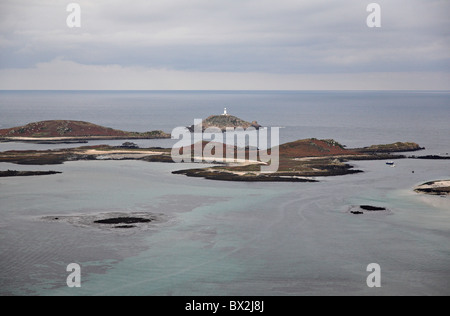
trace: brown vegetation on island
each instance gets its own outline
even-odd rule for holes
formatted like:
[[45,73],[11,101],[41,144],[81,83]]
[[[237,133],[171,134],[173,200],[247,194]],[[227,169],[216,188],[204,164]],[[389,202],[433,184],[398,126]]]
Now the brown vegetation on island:
[[382,145],[373,145],[373,146],[356,149],[354,150],[361,153],[383,153],[404,152],[409,152],[421,150],[426,149],[421,147],[416,143],[410,142],[397,142],[397,143]]
[[[403,156],[393,155],[385,151],[391,152],[406,147],[411,148],[410,145],[393,144],[393,145],[372,146],[367,148],[383,148],[383,153],[361,151],[357,149],[347,149],[342,145],[333,140],[306,139],[288,143],[279,146],[279,167],[277,172],[269,174],[261,173],[261,167],[264,163],[258,160],[250,161],[250,154],[259,154],[258,148],[245,148],[245,162],[224,160],[208,168],[175,171],[174,174],[182,174],[193,177],[199,177],[216,180],[260,182],[270,181],[275,182],[316,182],[310,177],[335,176],[353,174],[363,172],[352,167],[348,162],[352,160],[365,160],[394,159],[407,158]],[[30,165],[62,164],[66,161],[85,160],[140,160],[152,162],[173,162],[170,149],[152,148],[146,149],[134,148],[127,146],[114,147],[103,145],[101,146],[87,146],[69,149],[38,151],[9,151],[0,153],[0,162],[7,162]],[[236,155],[238,148],[221,144],[225,152],[231,150]],[[195,145],[190,148],[192,161],[196,158]],[[202,152],[208,143],[204,142],[201,146]],[[212,162],[206,156],[204,162]]]
[[[361,173],[361,170],[356,170],[350,165],[346,163],[351,160],[365,160],[400,159],[406,158],[405,156],[393,155],[389,154],[399,149],[410,148],[422,149],[417,145],[405,144],[399,143],[388,145],[371,146],[370,148],[383,148],[383,152],[366,152],[355,149],[347,149],[339,143],[333,140],[304,139],[284,144],[279,147],[279,167],[277,172],[270,174],[261,174],[261,164],[230,164],[200,169],[195,169],[176,171],[173,174],[181,174],[193,177],[202,177],[208,179],[231,181],[247,181],[252,182],[256,181],[291,182],[315,182],[310,177],[332,176],[336,176]],[[257,150],[247,148],[245,158],[249,159],[251,150]],[[228,148],[230,146],[224,146],[224,150]],[[194,151],[193,145],[190,152]],[[201,145],[204,149],[205,144]]]
[[69,139],[73,140],[78,139],[93,139],[97,137],[103,139],[141,139],[164,138],[170,138],[170,135],[165,133],[162,131],[156,131],[141,133],[123,131],[105,127],[82,121],[58,120],[51,120],[27,124],[23,126],[0,130],[0,136],[7,140],[13,140],[17,138],[35,138],[38,140],[43,138],[48,139],[54,138],[56,140],[65,139]]
[[[247,129],[251,127],[258,129],[262,127],[256,121],[250,122],[245,121],[235,116],[229,115],[213,115],[202,121],[202,126],[200,130],[204,131],[209,128],[216,128],[222,131],[226,131],[227,128],[240,128]],[[193,125],[188,128],[192,133],[196,127]]]

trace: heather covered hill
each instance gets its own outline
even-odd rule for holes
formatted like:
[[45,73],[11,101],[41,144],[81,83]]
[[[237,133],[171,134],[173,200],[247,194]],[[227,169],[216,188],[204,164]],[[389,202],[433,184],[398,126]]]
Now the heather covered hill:
[[333,140],[304,139],[284,144],[280,146],[280,154],[282,157],[289,158],[317,157],[331,156],[348,155],[356,155],[357,153],[351,150],[344,149],[344,146]]
[[142,133],[130,132],[113,129],[82,121],[60,120],[52,120],[26,124],[28,125],[0,130],[0,137],[15,138],[25,137],[30,138],[71,138],[94,137],[128,138],[169,138],[171,136],[161,131],[157,131]]

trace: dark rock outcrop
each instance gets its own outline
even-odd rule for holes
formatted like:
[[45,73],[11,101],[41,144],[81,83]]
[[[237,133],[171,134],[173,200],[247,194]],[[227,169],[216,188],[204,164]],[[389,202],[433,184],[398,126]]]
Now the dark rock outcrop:
[[8,170],[6,171],[0,171],[0,177],[13,177],[32,176],[38,176],[49,175],[60,174],[63,172],[51,171],[18,171]]
[[94,223],[101,224],[106,224],[110,225],[119,224],[130,224],[143,223],[147,223],[151,222],[151,219],[144,218],[130,217],[120,217],[116,218],[109,218],[107,219],[94,221]]

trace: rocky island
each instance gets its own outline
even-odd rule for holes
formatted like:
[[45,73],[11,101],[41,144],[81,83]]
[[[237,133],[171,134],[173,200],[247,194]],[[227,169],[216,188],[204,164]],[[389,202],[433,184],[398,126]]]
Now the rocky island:
[[[223,115],[213,115],[202,121],[201,131],[204,131],[209,128],[215,128],[219,129],[223,132],[225,132],[227,128],[241,128],[246,129],[252,127],[256,129],[262,128],[256,121],[250,122],[245,121],[235,116],[227,114],[226,108]],[[193,125],[187,128],[192,132],[194,132],[196,126]]]
[[407,152],[411,152],[420,150],[424,150],[426,148],[421,147],[417,144],[412,142],[397,142],[397,143],[385,145],[375,145],[368,147],[357,149],[358,152],[369,153],[378,153]]
[[[275,173],[261,173],[261,165],[268,164],[259,160],[251,160],[250,157],[261,157],[261,151],[257,148],[240,148],[240,152],[245,151],[245,159],[237,159],[237,147],[231,146],[235,154],[234,158],[228,158],[218,161],[206,156],[200,157],[200,161],[211,163],[211,167],[176,171],[172,173],[214,180],[257,182],[317,182],[314,177],[337,176],[360,173],[364,171],[354,169],[348,162],[354,160],[404,159],[408,157],[394,154],[398,152],[414,151],[424,149],[415,143],[398,143],[383,145],[377,145],[356,149],[348,149],[333,139],[321,140],[312,138],[294,141],[275,147],[279,153],[279,167]],[[154,148],[141,149],[135,143],[127,142],[121,146],[115,147],[106,145],[81,147],[68,149],[46,150],[37,151],[33,150],[0,152],[0,161],[25,165],[48,165],[61,164],[67,161],[88,160],[141,160],[151,162],[160,162],[173,163],[172,149]],[[94,139],[129,139],[170,138],[171,136],[161,131],[142,133],[120,131],[85,122],[75,121],[45,121],[14,128],[0,130],[0,137],[7,141],[49,141],[53,142],[68,141],[82,141]],[[215,127],[223,131],[229,128],[241,127],[245,129],[251,127],[257,129],[261,127],[257,122],[250,123],[229,114],[225,110],[224,114],[209,117],[202,122],[202,131],[208,128]],[[193,160],[199,162],[197,156],[194,160],[194,150],[190,150]],[[224,146],[224,152],[228,152],[230,146]],[[204,148],[208,143],[202,143]]]
[[[372,160],[395,159],[405,159],[405,156],[391,154],[400,148],[408,147],[412,150],[419,150],[422,148],[417,144],[413,143],[407,144],[399,143],[383,145],[378,145],[384,149],[381,153],[356,149],[347,149],[335,140],[319,140],[314,138],[295,141],[279,146],[279,167],[277,172],[269,174],[260,173],[260,163],[257,162],[241,164],[231,163],[207,168],[183,170],[172,172],[175,174],[181,174],[192,177],[202,177],[206,179],[229,181],[244,181],[253,182],[257,181],[286,182],[315,182],[314,177],[337,176],[360,173],[364,171],[354,169],[348,162],[352,160]],[[250,149],[246,149],[246,157],[249,157]]]
[[425,194],[443,196],[450,195],[450,180],[436,180],[438,181],[433,181],[425,183],[419,186],[415,189],[415,192],[419,193],[423,193]]
[[75,148],[66,149],[46,150],[34,151],[36,150],[12,151],[0,152],[0,162],[4,162],[13,163],[21,165],[54,165],[61,164],[67,161],[92,160],[144,160],[152,158],[156,161],[161,161],[166,162],[169,158],[171,163],[173,162],[170,158],[170,149],[153,148],[143,149],[123,149],[106,145],[100,145],[96,146],[86,146]]
[[[234,159],[220,163],[212,163],[211,167],[176,171],[172,173],[181,174],[192,177],[199,177],[214,180],[260,182],[317,182],[313,177],[338,176],[359,173],[364,171],[354,169],[348,162],[352,160],[374,160],[400,158],[406,159],[406,157],[385,153],[381,154],[360,152],[356,149],[347,149],[336,141],[331,140],[306,139],[279,145],[279,167],[276,173],[265,174],[260,171],[262,162],[249,160],[241,161]],[[0,162],[6,162],[24,165],[50,165],[61,164],[67,161],[90,160],[141,160],[151,162],[160,162],[173,163],[171,155],[171,149],[155,148],[130,148],[126,149],[105,145],[87,146],[75,148],[37,151],[32,150],[24,151],[12,151],[0,152]],[[255,149],[246,149],[246,157],[249,157],[250,151]],[[203,157],[205,163],[209,162],[208,157]],[[394,144],[392,150],[396,149],[399,144]],[[388,149],[390,145],[383,145]]]
[[88,140],[101,140],[124,139],[149,139],[170,138],[170,135],[162,131],[155,131],[140,133],[123,131],[105,127],[82,121],[60,120],[51,120],[32,123],[23,126],[0,130],[0,141],[13,141],[54,143],[75,142],[79,141],[84,142]]

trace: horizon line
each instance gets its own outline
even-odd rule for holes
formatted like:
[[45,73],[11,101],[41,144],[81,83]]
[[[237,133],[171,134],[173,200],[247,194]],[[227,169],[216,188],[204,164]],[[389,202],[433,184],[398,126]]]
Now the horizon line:
[[237,90],[233,89],[224,89],[220,90],[212,89],[199,90],[189,89],[164,89],[160,90],[142,89],[103,89],[0,89],[0,92],[450,92],[450,90],[438,89],[435,90],[429,89],[357,89],[353,90],[349,89],[325,89],[303,90],[290,90],[268,89],[241,89]]

